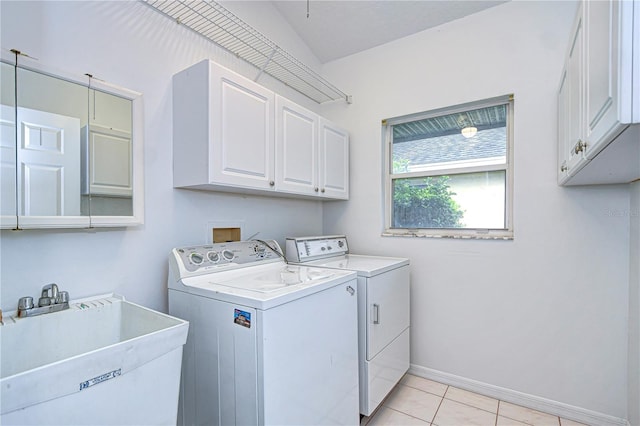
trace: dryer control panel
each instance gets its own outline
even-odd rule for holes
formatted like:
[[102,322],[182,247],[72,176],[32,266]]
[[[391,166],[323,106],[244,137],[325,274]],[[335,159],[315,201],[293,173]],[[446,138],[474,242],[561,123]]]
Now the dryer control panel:
[[337,235],[333,236],[324,236],[308,237],[286,238],[286,257],[288,261],[297,263],[310,261],[324,258],[344,255],[349,252],[346,236],[342,235]]
[[179,265],[180,269],[192,273],[208,273],[215,272],[216,269],[227,269],[234,266],[258,262],[282,261],[283,257],[281,248],[275,240],[264,241],[253,240],[249,241],[245,241],[181,247],[173,249],[172,254],[175,260]]

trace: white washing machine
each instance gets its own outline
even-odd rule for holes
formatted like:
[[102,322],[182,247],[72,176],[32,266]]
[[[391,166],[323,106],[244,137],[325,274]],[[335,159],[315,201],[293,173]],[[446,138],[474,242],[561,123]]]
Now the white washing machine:
[[312,237],[286,238],[286,256],[290,263],[347,271],[355,271],[358,275],[358,302],[360,406],[360,413],[369,416],[378,406],[409,369],[410,359],[410,306],[409,260],[405,258],[370,256],[350,254],[346,237],[341,235]]
[[359,421],[358,399],[357,288],[356,274],[352,272],[293,265],[287,265],[277,242],[246,241],[177,248],[172,250],[169,262],[168,294],[170,314],[190,321],[189,333],[184,350],[178,424],[190,425],[357,425]]

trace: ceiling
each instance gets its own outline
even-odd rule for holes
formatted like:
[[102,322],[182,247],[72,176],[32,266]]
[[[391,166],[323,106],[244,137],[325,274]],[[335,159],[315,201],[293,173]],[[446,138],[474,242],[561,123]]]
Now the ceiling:
[[492,1],[484,0],[344,0],[288,0],[282,1],[274,0],[274,5],[320,61],[324,63],[362,51],[472,14],[505,2],[505,0]]

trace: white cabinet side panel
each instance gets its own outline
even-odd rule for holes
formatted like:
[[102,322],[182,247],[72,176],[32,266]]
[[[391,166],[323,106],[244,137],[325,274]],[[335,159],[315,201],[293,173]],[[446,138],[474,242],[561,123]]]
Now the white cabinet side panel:
[[214,112],[210,109],[208,64],[205,60],[173,76],[173,183],[174,187],[197,185],[208,181],[208,165],[210,137],[209,122],[211,116]]

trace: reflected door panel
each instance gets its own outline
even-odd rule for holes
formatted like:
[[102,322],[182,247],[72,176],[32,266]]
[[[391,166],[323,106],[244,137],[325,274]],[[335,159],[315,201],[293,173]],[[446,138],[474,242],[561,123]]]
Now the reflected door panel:
[[19,193],[23,195],[20,216],[80,216],[80,122],[78,118],[24,108],[18,108],[19,137],[18,162],[21,173]]

